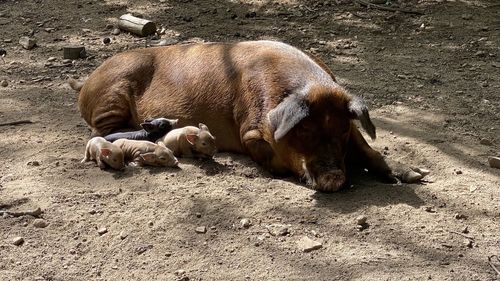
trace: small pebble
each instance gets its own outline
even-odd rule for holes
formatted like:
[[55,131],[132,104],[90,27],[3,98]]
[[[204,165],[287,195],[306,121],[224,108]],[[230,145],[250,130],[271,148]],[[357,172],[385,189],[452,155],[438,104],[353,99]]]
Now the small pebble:
[[53,62],[57,60],[57,58],[55,57],[50,57],[46,60],[49,62]]
[[4,43],[12,43],[12,39],[4,39]]
[[112,30],[114,31],[110,32],[114,35],[119,35],[121,33],[120,29],[116,28]]
[[180,269],[175,271],[175,275],[184,275],[185,274],[185,270]]
[[436,212],[432,206],[424,206],[424,210],[427,212],[431,213],[435,213]]
[[33,226],[37,228],[44,228],[48,226],[48,223],[43,219],[35,219],[33,223]]
[[104,37],[106,38],[103,38],[102,42],[106,45],[110,43],[111,43],[111,39],[108,37]]
[[240,220],[240,223],[242,227],[247,228],[251,226],[251,222],[248,218],[244,218]]
[[473,246],[473,241],[469,239],[464,239],[464,243],[467,248],[472,248]]
[[129,235],[124,231],[121,231],[119,235],[120,239],[123,240]]
[[198,212],[195,214],[197,218],[201,218],[202,214]]
[[462,17],[462,19],[467,20],[471,20],[472,18],[472,14],[463,14]]
[[454,218],[460,220],[465,219],[468,217],[464,215],[459,213],[456,213],[454,216]]
[[362,225],[366,224],[367,220],[367,217],[362,215],[361,215],[357,217],[356,220],[356,224],[358,225]]
[[491,146],[492,144],[492,142],[488,139],[481,139],[480,142],[480,144],[487,146]]
[[105,28],[108,29],[113,29],[114,27],[114,25],[112,24],[106,24]]
[[490,167],[500,169],[500,157],[497,157],[492,156],[488,157],[488,162],[490,166]]
[[7,87],[8,85],[8,81],[4,80],[1,80],[0,85],[2,87]]
[[288,234],[289,232],[289,230],[287,226],[286,225],[278,224],[273,224],[266,226],[267,229],[270,234],[274,236],[284,236]]
[[108,232],[107,228],[103,227],[101,229],[100,227],[97,231],[99,235],[103,235]]
[[454,172],[458,175],[462,174],[464,173],[460,170],[458,170]]
[[148,221],[148,225],[151,226],[155,225],[154,224],[153,221]]
[[12,244],[18,246],[22,245],[24,242],[24,238],[22,237],[16,237],[12,240]]
[[195,231],[196,233],[200,233],[202,234],[206,233],[207,230],[205,226],[198,226],[200,227],[196,227]]

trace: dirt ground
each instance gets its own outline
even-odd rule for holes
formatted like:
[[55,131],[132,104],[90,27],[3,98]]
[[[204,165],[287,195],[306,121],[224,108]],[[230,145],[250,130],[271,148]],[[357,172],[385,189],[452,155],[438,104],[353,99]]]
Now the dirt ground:
[[[0,210],[15,211],[42,210],[43,223],[30,216],[13,216],[5,213],[0,218],[0,280],[495,280],[498,276],[488,261],[489,256],[500,254],[500,170],[489,167],[486,157],[500,154],[500,6],[497,0],[432,0],[391,1],[390,6],[420,11],[423,15],[369,9],[352,1],[242,0],[78,1],[0,0],[0,46],[8,53],[0,64],[0,80],[6,80],[9,85],[0,88],[0,123],[29,119],[35,123],[0,127]],[[332,194],[316,193],[293,179],[275,179],[244,156],[220,153],[212,163],[181,159],[181,169],[137,168],[129,167],[123,172],[102,171],[92,163],[80,164],[90,132],[77,109],[77,94],[64,83],[67,75],[85,77],[108,57],[123,50],[147,46],[146,40],[126,33],[114,35],[108,25],[127,12],[154,20],[163,31],[160,38],[175,42],[265,39],[281,40],[318,55],[331,67],[341,83],[352,93],[364,96],[371,108],[371,116],[378,129],[378,139],[369,143],[392,160],[430,169],[431,173],[422,184],[391,185],[380,183],[365,174],[355,177],[351,188]],[[90,57],[63,65],[62,46],[84,44]],[[298,242],[305,236],[321,243],[323,248],[304,253]],[[18,43],[19,37],[31,34],[38,40],[38,47],[26,51]],[[369,226],[360,232],[356,227],[356,217],[366,215]],[[12,240],[21,236],[25,242],[16,246]],[[101,43],[104,36],[112,38],[109,45]],[[490,263],[500,269],[500,261],[493,258]],[[241,219],[248,219],[251,226],[242,226]],[[206,227],[206,233],[197,233],[198,227]]]

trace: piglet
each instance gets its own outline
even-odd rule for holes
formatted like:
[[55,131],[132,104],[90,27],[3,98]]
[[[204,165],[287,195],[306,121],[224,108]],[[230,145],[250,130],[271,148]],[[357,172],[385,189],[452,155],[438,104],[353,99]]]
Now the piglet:
[[153,166],[176,167],[178,166],[178,162],[177,158],[173,155],[172,151],[162,144],[156,144],[152,142],[139,140],[118,139],[112,143],[119,147],[123,150],[126,162],[133,162],[141,166],[148,165]]
[[107,141],[113,142],[119,139],[142,140],[146,140],[151,142],[155,142],[158,139],[163,136],[170,131],[177,125],[178,119],[157,118],[155,119],[147,119],[142,123],[140,125],[143,129],[136,131],[115,133],[108,135],[104,137]]
[[181,128],[175,129],[166,134],[163,138],[158,139],[157,143],[163,143],[167,147],[172,150],[174,155],[178,157],[194,157],[209,158],[213,157],[217,150],[214,136],[210,132],[207,126],[201,123],[200,122],[199,128],[192,126],[188,126]]
[[121,170],[125,168],[124,155],[122,149],[100,137],[94,137],[88,141],[86,146],[85,155],[81,162],[83,163],[89,161],[95,160],[100,168],[103,169],[106,167],[106,164],[112,168],[117,170]]

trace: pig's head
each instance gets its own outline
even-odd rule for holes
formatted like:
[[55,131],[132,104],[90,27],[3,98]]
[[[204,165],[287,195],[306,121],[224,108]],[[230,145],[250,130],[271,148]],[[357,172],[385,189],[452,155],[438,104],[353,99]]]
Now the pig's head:
[[210,132],[207,126],[199,122],[199,132],[196,134],[186,134],[187,141],[192,145],[193,152],[195,153],[195,156],[206,158],[212,158],[217,151],[216,143],[215,142],[215,138]]
[[176,127],[178,120],[178,119],[157,118],[155,119],[147,119],[142,123],[140,125],[144,130],[150,134],[152,134],[160,136],[160,137],[164,135]]
[[287,96],[273,109],[269,112],[268,117],[271,131],[276,145],[285,148],[280,150],[297,154],[302,162],[304,175],[315,190],[328,192],[340,189],[346,181],[344,161],[350,134],[353,119],[359,120],[362,126],[372,139],[376,138],[375,128],[370,119],[368,110],[361,98],[349,96],[341,87],[332,88],[318,87],[301,94],[291,94]]
[[146,153],[140,155],[142,159],[144,164],[153,166],[170,167],[177,167],[179,163],[177,159],[173,154],[173,152],[162,143],[160,141],[155,148],[154,152],[150,152]]
[[101,160],[111,167],[112,168],[116,170],[121,170],[125,168],[124,154],[122,150],[118,146],[111,144],[107,147],[103,148],[100,149]]

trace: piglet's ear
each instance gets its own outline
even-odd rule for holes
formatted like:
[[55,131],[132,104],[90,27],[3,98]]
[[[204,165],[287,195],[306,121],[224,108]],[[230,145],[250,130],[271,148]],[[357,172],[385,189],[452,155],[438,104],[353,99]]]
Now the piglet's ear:
[[101,155],[102,155],[107,157],[111,155],[112,153],[112,151],[108,148],[102,148],[100,149]]
[[140,125],[145,131],[149,132],[153,131],[156,127],[156,126],[149,122],[143,122],[145,123],[141,123]]
[[303,96],[296,94],[287,96],[284,100],[268,113],[268,117],[275,140],[278,141],[283,137],[297,124],[304,118],[309,115],[309,109]]
[[198,139],[198,135],[194,134],[187,134],[186,137],[187,141],[192,145],[194,145],[197,139]]
[[150,152],[148,153],[140,154],[139,156],[141,157],[144,162],[151,163],[155,162],[156,158],[156,156],[154,152]]
[[358,119],[360,121],[361,125],[371,138],[372,140],[376,138],[376,130],[369,116],[369,111],[362,98],[358,97],[353,97],[348,104],[348,109],[354,119]]
[[209,131],[208,127],[204,124],[203,123],[199,123],[199,127],[200,129],[205,131]]

